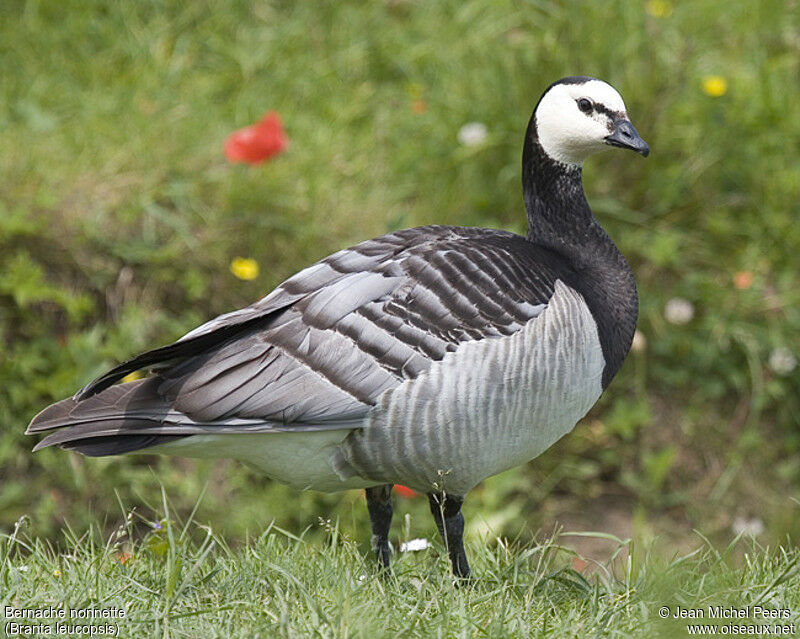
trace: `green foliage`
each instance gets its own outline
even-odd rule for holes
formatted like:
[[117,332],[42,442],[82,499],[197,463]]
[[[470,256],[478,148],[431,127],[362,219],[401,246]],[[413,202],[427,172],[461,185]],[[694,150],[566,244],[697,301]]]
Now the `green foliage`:
[[[396,553],[393,558],[394,579],[382,576],[373,557],[332,522],[320,527],[325,536],[316,542],[271,525],[240,548],[231,550],[216,532],[189,519],[184,524],[170,515],[165,503],[147,519],[130,513],[107,538],[94,528],[81,536],[67,530],[60,552],[27,529],[27,522],[20,522],[11,534],[0,538],[0,606],[17,609],[54,607],[67,613],[90,609],[125,610],[124,618],[94,620],[95,625],[115,623],[120,636],[285,637],[304,636],[347,637],[599,637],[610,638],[686,636],[688,620],[660,616],[661,607],[707,610],[709,606],[757,606],[795,611],[790,619],[769,620],[786,626],[795,622],[800,599],[800,576],[797,550],[763,548],[737,540],[722,552],[703,545],[689,554],[664,561],[624,540],[596,532],[582,535],[613,544],[612,560],[591,564],[563,546],[568,536],[545,538],[524,546],[470,544],[468,548],[475,576],[472,585],[454,585],[444,547],[438,543],[423,551]],[[766,623],[753,614],[737,623]],[[140,523],[151,530],[143,536],[135,531]],[[705,620],[713,626],[730,620]]]
[[[800,18],[797,5],[779,0],[738,4],[720,0],[676,3],[660,18],[644,2],[420,2],[233,2],[223,9],[209,2],[58,3],[12,0],[0,5],[0,128],[4,137],[0,160],[0,529],[29,513],[40,534],[52,535],[66,518],[79,530],[111,511],[117,488],[126,501],[158,501],[156,477],[168,486],[179,510],[186,512],[206,483],[210,487],[200,515],[238,537],[277,516],[279,525],[300,531],[321,512],[339,516],[345,531],[365,528],[359,495],[301,495],[234,465],[136,457],[91,461],[50,449],[32,456],[23,429],[35,412],[75,391],[106,368],[142,350],[174,340],[199,322],[255,300],[296,270],[350,243],[409,224],[442,223],[524,229],[519,183],[521,135],[542,88],[560,76],[584,72],[608,80],[624,94],[631,117],[653,151],[647,160],[615,152],[588,161],[584,181],[592,206],[637,273],[641,302],[640,329],[647,347],[633,354],[599,406],[574,433],[533,464],[489,481],[468,500],[477,533],[509,534],[553,523],[545,504],[565,497],[585,503],[610,492],[657,515],[676,507],[684,529],[703,522],[722,536],[739,509],[768,519],[772,536],[800,531],[785,502],[800,486],[800,379],[798,369],[782,375],[768,365],[771,351],[782,346],[800,357],[800,289],[797,272],[800,115]],[[261,167],[228,166],[220,151],[225,135],[271,109],[281,113],[291,143],[286,152]],[[664,304],[677,296],[694,304],[694,318],[681,326],[665,321]],[[235,255],[255,258],[262,274],[252,282],[237,281],[227,267]],[[471,120],[486,124],[489,137],[475,148],[458,144],[458,129]],[[727,79],[727,93],[716,98],[703,93],[702,80],[713,73]],[[417,522],[426,505],[412,499],[407,506]],[[747,288],[733,285],[738,271],[753,276]]]

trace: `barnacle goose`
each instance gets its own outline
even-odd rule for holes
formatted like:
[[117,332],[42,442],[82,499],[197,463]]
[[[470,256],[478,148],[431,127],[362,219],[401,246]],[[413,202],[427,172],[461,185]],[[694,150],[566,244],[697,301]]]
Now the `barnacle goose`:
[[[625,260],[593,216],[583,192],[580,169],[585,158],[611,145],[648,155],[649,149],[629,121],[621,95],[606,83],[589,77],[566,77],[552,84],[540,98],[525,133],[522,163],[522,186],[528,225],[526,237],[494,229],[428,226],[390,233],[335,253],[296,274],[254,305],[214,318],[174,343],[134,357],[89,384],[78,393],[45,409],[28,425],[27,434],[49,433],[34,449],[55,445],[94,457],[140,451],[198,457],[229,457],[253,464],[269,476],[302,489],[329,491],[365,487],[376,553],[381,564],[388,568],[392,484],[403,484],[428,495],[435,522],[446,543],[456,577],[470,574],[463,546],[462,498],[481,480],[536,457],[574,427],[616,375],[629,349],[638,315],[635,282]],[[116,385],[124,376],[141,369],[151,370],[145,379]]]

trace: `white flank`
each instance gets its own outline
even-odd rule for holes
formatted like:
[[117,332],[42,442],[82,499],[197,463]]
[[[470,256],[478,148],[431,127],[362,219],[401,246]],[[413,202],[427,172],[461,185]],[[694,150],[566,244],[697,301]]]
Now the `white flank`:
[[384,393],[363,421],[341,430],[193,435],[142,451],[194,457],[231,458],[253,465],[270,477],[301,489],[332,491],[390,483],[404,484],[421,492],[443,490],[462,496],[483,479],[536,457],[573,428],[600,396],[604,363],[595,322],[581,295],[558,280],[549,304],[514,335],[463,343],[458,349],[432,365],[429,371]]
[[421,492],[443,490],[463,496],[481,480],[534,458],[572,429],[601,395],[604,363],[595,322],[581,295],[558,280],[553,298],[541,314],[512,336],[465,343],[431,367],[429,371],[383,394],[369,414],[363,430],[355,431],[344,441],[335,465],[344,478],[356,475],[388,483],[401,483]]
[[281,432],[250,434],[195,435],[142,450],[143,453],[155,453],[200,458],[231,458],[250,464],[271,478],[288,484],[301,490],[310,489],[333,492],[350,488],[361,488],[376,484],[356,477],[343,482],[331,466],[331,459],[336,448],[349,434],[350,430],[334,430],[329,431]]

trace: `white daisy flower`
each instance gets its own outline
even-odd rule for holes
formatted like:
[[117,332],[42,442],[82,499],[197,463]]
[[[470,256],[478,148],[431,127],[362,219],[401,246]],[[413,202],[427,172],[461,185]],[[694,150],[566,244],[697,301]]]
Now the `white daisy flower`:
[[477,146],[483,143],[486,139],[488,135],[488,129],[483,123],[477,122],[471,122],[463,125],[459,130],[457,136],[458,142],[464,146],[469,147]]
[[646,350],[647,342],[645,335],[640,331],[636,328],[633,338],[631,346],[631,350],[634,352],[641,353]]
[[690,301],[683,298],[676,297],[669,300],[666,304],[664,310],[664,315],[667,322],[677,325],[684,325],[690,322],[694,316],[694,306]]
[[765,528],[763,521],[759,518],[748,519],[741,516],[737,516],[731,525],[731,529],[735,535],[741,534],[745,536],[755,537],[763,533]]
[[797,359],[791,351],[785,347],[777,347],[770,352],[768,360],[768,365],[773,372],[779,375],[787,375],[793,371],[797,364]]
[[426,549],[430,547],[430,544],[427,539],[421,538],[416,538],[418,539],[413,539],[406,542],[401,542],[400,547],[400,552],[406,552],[421,551]]

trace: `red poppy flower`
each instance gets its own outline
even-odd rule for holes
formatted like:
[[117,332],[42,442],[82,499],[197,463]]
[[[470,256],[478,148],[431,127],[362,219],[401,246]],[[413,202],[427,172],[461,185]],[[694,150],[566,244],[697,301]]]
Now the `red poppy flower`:
[[230,162],[245,163],[252,165],[258,164],[283,151],[287,144],[287,139],[277,112],[272,112],[267,113],[255,124],[236,130],[227,137],[224,144],[224,155]]
[[734,276],[733,280],[736,288],[742,290],[750,288],[753,282],[753,277],[751,272],[747,271],[738,271]]
[[395,492],[400,496],[406,498],[412,498],[416,496],[416,493],[411,489],[405,486],[401,485],[395,485],[394,488]]

